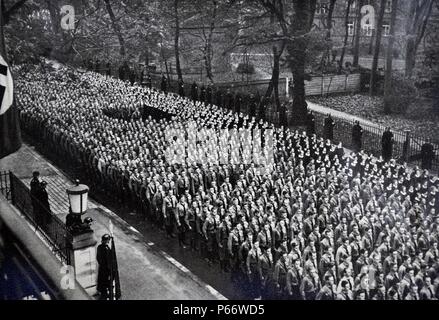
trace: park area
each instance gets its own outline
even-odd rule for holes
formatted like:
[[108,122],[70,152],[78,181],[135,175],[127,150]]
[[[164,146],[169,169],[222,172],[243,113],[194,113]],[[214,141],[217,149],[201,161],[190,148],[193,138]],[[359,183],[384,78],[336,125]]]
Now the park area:
[[309,97],[308,100],[332,109],[340,111],[366,119],[374,123],[400,131],[410,130],[413,134],[423,137],[430,137],[434,142],[439,142],[439,114],[433,105],[434,101],[430,100],[421,100],[411,103],[404,114],[384,114],[383,96],[376,96],[372,97],[366,94],[356,94],[354,95],[342,95],[326,97]]

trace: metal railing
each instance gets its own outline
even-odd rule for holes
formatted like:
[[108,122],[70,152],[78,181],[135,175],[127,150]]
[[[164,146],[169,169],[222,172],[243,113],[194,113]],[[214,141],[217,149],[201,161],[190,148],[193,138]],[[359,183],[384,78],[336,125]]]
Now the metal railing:
[[11,172],[0,172],[0,179],[2,182],[0,191],[25,217],[31,224],[43,237],[57,257],[63,262],[70,265],[70,251],[69,244],[71,239],[71,235],[62,221],[55,215],[51,211],[49,206],[33,196],[27,186],[17,177]]
[[10,183],[10,179],[9,172],[1,172],[0,170],[0,193],[4,195],[5,196],[7,200],[11,201],[12,199]]
[[[421,166],[421,153],[422,145],[429,140],[425,137],[410,135],[410,131],[403,132],[395,130],[391,130],[394,138],[392,157],[399,162],[406,162],[412,165]],[[381,125],[371,125],[359,122],[363,130],[362,141],[362,148],[366,153],[370,153],[379,157],[382,153],[382,147],[381,142],[382,136],[386,128]],[[333,116],[332,117],[335,122],[335,126],[333,131],[334,137],[333,142],[336,143],[342,142],[344,147],[352,149],[353,145],[352,140],[352,129],[355,124],[355,120],[349,120]],[[315,118],[316,135],[323,138],[324,119],[326,118],[326,114],[313,111]],[[431,171],[438,174],[439,168],[439,146],[433,142],[432,144],[435,151],[435,155],[432,161]]]

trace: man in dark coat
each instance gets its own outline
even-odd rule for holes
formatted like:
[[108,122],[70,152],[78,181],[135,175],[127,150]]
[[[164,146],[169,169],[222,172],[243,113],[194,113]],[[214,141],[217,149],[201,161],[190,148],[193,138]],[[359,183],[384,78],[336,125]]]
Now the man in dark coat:
[[237,93],[234,100],[234,110],[236,113],[240,113],[241,111],[242,99],[240,94],[238,93]]
[[39,209],[41,221],[40,220],[41,225],[40,226],[44,229],[42,230],[46,230],[48,225],[51,223],[51,213],[48,195],[46,188],[47,184],[47,182],[43,181],[40,183],[40,187],[37,194],[37,198],[39,202]]
[[198,99],[198,87],[195,81],[194,81],[191,87],[191,100],[192,98],[193,102],[196,102]]
[[32,196],[37,197],[37,194],[40,188],[40,183],[39,178],[40,174],[38,171],[34,171],[33,173],[33,177],[30,183],[30,191]]
[[225,107],[228,109],[232,109],[233,99],[233,95],[230,89],[231,88],[227,89],[226,97],[225,102]]
[[210,83],[207,87],[206,92],[206,103],[208,104],[212,104],[212,95],[213,91],[211,86]]
[[184,83],[182,79],[181,78],[178,82],[178,92],[181,97],[184,97],[185,95],[184,87]]
[[165,92],[166,94],[167,90],[167,80],[165,76],[166,75],[162,75],[161,84],[161,91]]
[[206,89],[204,85],[202,85],[200,89],[200,96],[199,100],[204,103],[205,103],[206,97]]
[[31,199],[33,210],[35,222],[39,225],[42,223],[42,216],[41,207],[39,202],[39,198],[41,186],[41,182],[39,180],[40,173],[38,171],[34,171],[33,173],[33,177],[30,183],[30,189]]
[[429,141],[428,141],[422,145],[421,150],[421,168],[425,170],[425,169],[430,170],[432,167],[432,162],[435,156],[434,149],[433,145],[431,144],[429,139]]
[[352,139],[353,151],[358,152],[361,150],[362,146],[362,138],[363,130],[359,122],[360,121],[355,121],[355,124],[352,129]]
[[223,93],[221,89],[222,88],[217,88],[216,91],[215,97],[215,101],[216,105],[222,108],[223,106]]
[[249,104],[249,113],[250,117],[255,117],[256,115],[257,104],[256,97],[252,94],[250,95]]
[[100,61],[99,59],[96,59],[95,66],[95,71],[98,72],[99,72],[101,68]]
[[330,114],[329,113],[326,119],[325,117],[324,124],[324,138],[327,139],[332,140],[333,138],[333,129],[335,125],[335,123]]
[[106,67],[106,74],[109,78],[111,75],[111,66],[110,62],[107,62]]
[[390,130],[390,127],[387,127],[385,132],[383,133],[382,138],[381,145],[382,143],[382,156],[384,160],[384,161],[388,162],[392,157],[393,141],[393,134]]
[[100,299],[105,300],[109,298],[111,287],[112,258],[111,251],[109,244],[111,238],[109,234],[102,235],[102,242],[97,248],[98,275],[97,282],[97,290],[100,294]]
[[315,118],[312,112],[312,111],[309,110],[307,114],[307,134],[310,136],[314,134],[315,134]]
[[147,77],[147,84],[148,88],[150,88],[151,90],[152,86],[152,79],[150,74],[148,74]]

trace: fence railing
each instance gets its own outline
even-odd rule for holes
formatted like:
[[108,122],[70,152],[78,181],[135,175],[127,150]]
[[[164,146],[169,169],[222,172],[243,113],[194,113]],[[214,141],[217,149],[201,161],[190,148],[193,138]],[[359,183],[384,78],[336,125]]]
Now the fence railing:
[[12,199],[10,183],[10,179],[9,172],[4,172],[0,171],[0,193],[4,195],[5,196],[7,200],[11,201]]
[[[400,162],[405,162],[419,166],[421,165],[421,153],[422,145],[428,141],[428,138],[411,135],[410,131],[403,132],[395,130],[391,130],[393,134],[394,143],[393,144],[392,157]],[[370,153],[379,157],[382,153],[382,147],[381,142],[382,136],[386,128],[381,125],[371,125],[359,122],[363,130],[362,141],[362,148],[366,153]],[[349,120],[331,115],[335,122],[333,143],[337,143],[342,142],[343,146],[350,149],[353,149],[352,134],[352,130],[356,120]],[[313,110],[315,118],[316,136],[323,137],[324,120],[327,115]],[[431,171],[438,174],[439,168],[439,145],[432,143],[435,153],[432,163]]]
[[55,215],[51,212],[50,207],[32,195],[28,187],[17,177],[11,172],[0,172],[1,190],[2,194],[21,212],[36,230],[38,230],[50,246],[55,255],[59,257],[62,262],[70,265],[70,251],[69,244],[71,239],[71,235],[62,221]]

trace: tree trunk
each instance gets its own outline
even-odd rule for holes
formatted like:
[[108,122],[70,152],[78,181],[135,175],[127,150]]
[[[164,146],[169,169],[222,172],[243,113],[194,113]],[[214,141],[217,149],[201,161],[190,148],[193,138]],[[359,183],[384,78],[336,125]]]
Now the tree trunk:
[[183,81],[183,79],[180,62],[179,42],[180,32],[180,28],[178,12],[178,8],[179,0],[174,0],[174,5],[175,25],[174,45],[175,55],[176,65],[176,69],[178,80],[179,81]]
[[384,89],[384,111],[387,115],[391,113],[391,103],[390,99],[392,92],[392,76],[393,50],[395,34],[395,30],[396,14],[398,7],[398,0],[392,0],[392,10],[390,26],[390,33],[387,50],[386,57],[386,67]]
[[120,26],[118,23],[111,6],[110,0],[104,0],[106,7],[108,13],[110,17],[113,29],[118,39],[120,46],[120,56],[124,59],[126,54],[126,50],[124,38],[123,38]]
[[335,6],[336,0],[331,0],[329,6],[327,18],[327,26],[326,39],[329,40],[331,39],[332,21],[333,14]]
[[58,36],[60,31],[60,20],[61,22],[59,11],[61,10],[58,6],[58,1],[48,0],[46,0],[47,7],[50,15],[52,30],[55,35]]
[[322,70],[323,73],[323,67],[328,61],[328,64],[331,60],[332,43],[330,47],[329,44],[331,41],[332,21],[333,14],[335,6],[336,0],[331,0],[330,3],[326,20],[326,34],[325,39],[328,44],[327,50],[325,52],[322,56],[321,62]]
[[293,101],[292,105],[293,119],[293,124],[296,126],[302,126],[306,124],[307,110],[307,105],[305,99],[305,70],[307,46],[307,42],[309,41],[306,36],[312,25],[311,18],[313,14],[311,11],[314,1],[293,0],[293,6],[294,14],[290,28],[293,39],[288,43],[287,48],[289,56],[289,62],[291,71],[293,75]]
[[214,83],[213,78],[212,64],[213,56],[212,42],[213,36],[213,32],[215,28],[215,21],[217,13],[217,2],[218,1],[214,0],[212,2],[213,6],[213,10],[211,20],[210,22],[209,33],[206,40],[205,49],[204,51],[205,59],[206,75],[212,84]]
[[370,80],[370,84],[369,93],[370,95],[374,95],[376,92],[376,83],[378,63],[380,49],[381,43],[382,30],[382,26],[384,15],[386,0],[381,0],[380,3],[380,8],[378,20],[376,27],[376,38],[374,50]]
[[[273,47],[273,57],[274,61],[273,68],[273,72],[271,81],[273,86],[274,92],[274,96],[277,110],[281,112],[285,112],[285,110],[281,110],[281,108],[279,96],[279,90],[278,86],[279,86],[280,64],[280,58],[283,52],[285,45],[285,43],[283,42],[279,51],[279,53],[275,44]],[[282,115],[286,117],[286,114]]]
[[343,45],[340,57],[338,69],[338,72],[341,72],[343,65],[344,58],[347,45],[348,37],[349,36],[348,32],[349,14],[351,5],[353,1],[354,0],[348,0],[347,5],[347,9],[346,9],[344,22],[345,26],[345,33],[343,43]]
[[355,25],[355,36],[353,54],[353,66],[358,68],[359,64],[359,52],[360,48],[361,28],[361,8],[363,4],[363,0],[359,0],[357,4],[356,18]]
[[426,27],[430,17],[435,0],[425,0],[421,6],[417,6],[414,0],[411,4],[409,11],[409,16],[413,17],[412,20],[409,20],[408,25],[406,29],[407,36],[406,55],[405,74],[408,78],[412,76],[416,61],[416,55],[418,47],[425,33]]
[[406,47],[405,60],[405,76],[407,77],[411,77],[415,66],[416,59],[416,55],[415,40],[411,38],[410,37],[407,41]]

